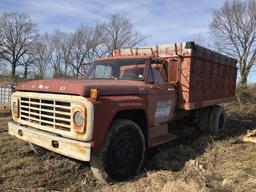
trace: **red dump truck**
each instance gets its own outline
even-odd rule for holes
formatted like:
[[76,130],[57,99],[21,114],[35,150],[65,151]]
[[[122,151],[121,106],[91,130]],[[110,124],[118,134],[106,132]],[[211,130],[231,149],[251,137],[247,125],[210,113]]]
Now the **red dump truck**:
[[35,146],[39,146],[63,155],[82,161],[90,161],[91,168],[96,178],[104,182],[111,180],[123,180],[135,175],[142,165],[146,149],[165,143],[177,137],[168,128],[170,122],[196,116],[199,130],[213,134],[219,134],[223,132],[225,125],[225,119],[224,108],[216,104],[230,101],[235,97],[236,79],[236,60],[195,44],[194,42],[188,42],[148,47],[114,50],[112,57],[98,59],[94,62],[85,79],[76,80],[56,79],[32,81],[18,85],[11,98],[12,115],[13,121],[9,123],[9,133]]

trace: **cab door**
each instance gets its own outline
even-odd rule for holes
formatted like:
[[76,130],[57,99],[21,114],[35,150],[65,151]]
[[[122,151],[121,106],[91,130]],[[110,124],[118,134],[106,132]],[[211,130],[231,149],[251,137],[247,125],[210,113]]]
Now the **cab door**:
[[148,92],[148,104],[149,130],[148,136],[150,146],[154,146],[165,142],[174,139],[175,137],[174,135],[168,132],[168,123],[174,116],[176,101],[176,94],[175,90],[174,85],[167,81],[167,72],[166,67],[162,64],[151,64],[148,70],[147,82]]
[[175,109],[176,99],[176,95],[175,90],[173,85],[169,83],[165,83],[157,85],[153,85],[149,87],[148,104],[148,108],[150,116],[150,121],[149,121],[152,126],[159,124],[167,123],[173,118]]

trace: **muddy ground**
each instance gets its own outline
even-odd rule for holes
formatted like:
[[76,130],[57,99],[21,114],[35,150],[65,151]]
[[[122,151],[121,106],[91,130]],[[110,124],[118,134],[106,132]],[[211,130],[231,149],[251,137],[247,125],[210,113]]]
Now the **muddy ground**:
[[207,191],[256,191],[256,144],[242,142],[241,139],[246,130],[256,127],[256,114],[253,107],[251,111],[245,107],[246,114],[235,110],[228,105],[228,117],[227,126],[228,130],[223,137],[217,138],[206,135],[200,135],[197,131],[187,134],[180,134],[179,139],[168,143],[148,151],[146,160],[143,172],[132,180],[124,182],[107,185],[101,184],[94,179],[90,170],[89,165],[49,152],[39,155],[32,152],[28,144],[8,135],[7,132],[7,125],[8,117],[0,117],[0,191],[106,191],[186,191],[190,192]]

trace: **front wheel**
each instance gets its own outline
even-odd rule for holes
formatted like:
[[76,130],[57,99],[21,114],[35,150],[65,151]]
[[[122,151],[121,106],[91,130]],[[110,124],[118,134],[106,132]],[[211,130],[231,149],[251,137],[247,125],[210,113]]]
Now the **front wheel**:
[[99,180],[103,182],[108,182],[112,180],[124,180],[129,178],[133,176],[137,173],[141,166],[144,158],[145,148],[145,139],[143,134],[139,126],[134,122],[130,120],[126,119],[117,119],[113,121],[113,122],[104,144],[98,156],[93,155],[90,162],[92,171],[95,177]]

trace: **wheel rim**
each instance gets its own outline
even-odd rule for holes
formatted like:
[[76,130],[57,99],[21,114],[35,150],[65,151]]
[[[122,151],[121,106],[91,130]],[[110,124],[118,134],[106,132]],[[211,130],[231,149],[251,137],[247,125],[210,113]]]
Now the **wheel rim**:
[[142,141],[137,133],[129,131],[125,132],[124,132],[115,139],[111,144],[110,150],[107,153],[107,159],[106,170],[110,175],[113,179],[121,180],[129,177],[135,174],[138,169],[141,163],[142,159],[144,155],[144,149]]
[[139,148],[135,146],[138,144],[137,140],[128,136],[123,136],[119,138],[113,144],[113,148],[111,156],[113,157],[111,158],[114,166],[118,169],[124,169],[132,166],[135,162],[133,162],[137,159],[133,157],[136,157],[138,154]]

